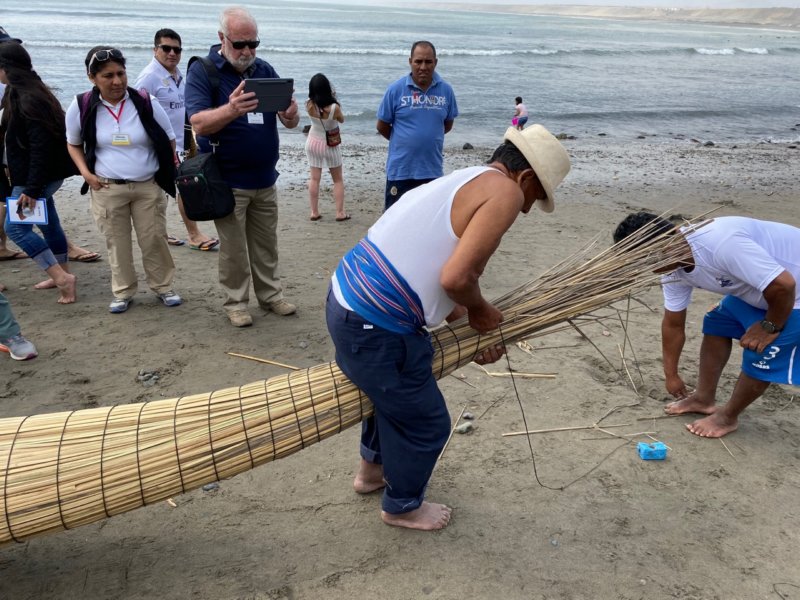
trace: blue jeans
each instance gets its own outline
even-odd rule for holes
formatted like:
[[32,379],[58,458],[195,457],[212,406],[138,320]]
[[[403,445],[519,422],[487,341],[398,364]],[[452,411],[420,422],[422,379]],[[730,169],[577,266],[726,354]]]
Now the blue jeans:
[[439,455],[450,433],[450,415],[432,372],[433,349],[429,335],[412,334],[404,335],[393,333],[370,323],[357,314],[342,307],[330,291],[326,307],[327,325],[336,349],[336,362],[344,374],[368,396],[375,408],[374,415],[362,423],[361,455],[367,462],[383,465],[384,478],[387,484],[383,494],[382,507],[387,513],[400,514],[417,509],[422,503],[427,484]]
[[[56,210],[53,195],[62,186],[63,180],[57,180],[47,184],[44,189],[44,195],[46,199],[48,218],[48,224],[36,225],[43,235],[44,239],[33,231],[33,225],[6,222],[5,230],[9,238],[40,266],[44,270],[59,264],[63,264],[68,261],[67,252],[67,241]],[[21,186],[15,186],[12,191],[12,197],[18,197],[25,188]]]

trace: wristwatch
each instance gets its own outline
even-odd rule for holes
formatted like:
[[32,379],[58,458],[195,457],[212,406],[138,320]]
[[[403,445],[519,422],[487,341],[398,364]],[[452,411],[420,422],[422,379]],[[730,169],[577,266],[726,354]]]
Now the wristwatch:
[[764,319],[764,320],[760,321],[760,325],[766,332],[770,334],[779,333],[783,330],[772,322],[768,320]]

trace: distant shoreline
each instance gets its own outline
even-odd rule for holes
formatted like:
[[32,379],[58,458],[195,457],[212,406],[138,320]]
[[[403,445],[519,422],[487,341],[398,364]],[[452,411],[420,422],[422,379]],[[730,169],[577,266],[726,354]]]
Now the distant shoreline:
[[610,19],[664,21],[778,29],[796,31],[800,30],[800,8],[747,8],[725,9],[692,9],[648,7],[565,5],[469,4],[454,2],[438,2],[415,6],[433,9],[517,14],[524,15],[545,15]]

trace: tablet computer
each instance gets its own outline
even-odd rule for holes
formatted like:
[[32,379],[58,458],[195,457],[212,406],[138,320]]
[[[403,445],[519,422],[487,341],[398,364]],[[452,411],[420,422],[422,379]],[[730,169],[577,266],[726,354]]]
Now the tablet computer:
[[258,104],[254,112],[262,113],[267,112],[276,112],[285,110],[289,107],[294,89],[293,86],[293,79],[277,78],[256,78],[245,80],[244,92],[255,92]]

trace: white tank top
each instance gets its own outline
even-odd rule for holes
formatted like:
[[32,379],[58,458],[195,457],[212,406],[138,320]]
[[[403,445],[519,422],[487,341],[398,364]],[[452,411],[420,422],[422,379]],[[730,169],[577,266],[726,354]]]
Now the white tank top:
[[[461,187],[479,175],[494,168],[479,166],[455,171],[430,183],[406,192],[368,231],[367,238],[376,245],[417,294],[422,303],[426,324],[430,328],[440,325],[455,307],[455,302],[449,298],[440,283],[440,276],[443,266],[453,253],[459,240],[452,228],[451,209],[454,197]],[[335,276],[333,280],[333,291],[340,304],[350,309],[343,301]]]
[[312,117],[309,115],[311,122],[311,126],[309,130],[309,136],[324,139],[326,138],[325,130],[332,130],[339,126],[339,122],[334,117],[337,104],[335,103],[326,108],[328,111],[329,117],[325,119],[321,119],[317,117]]

